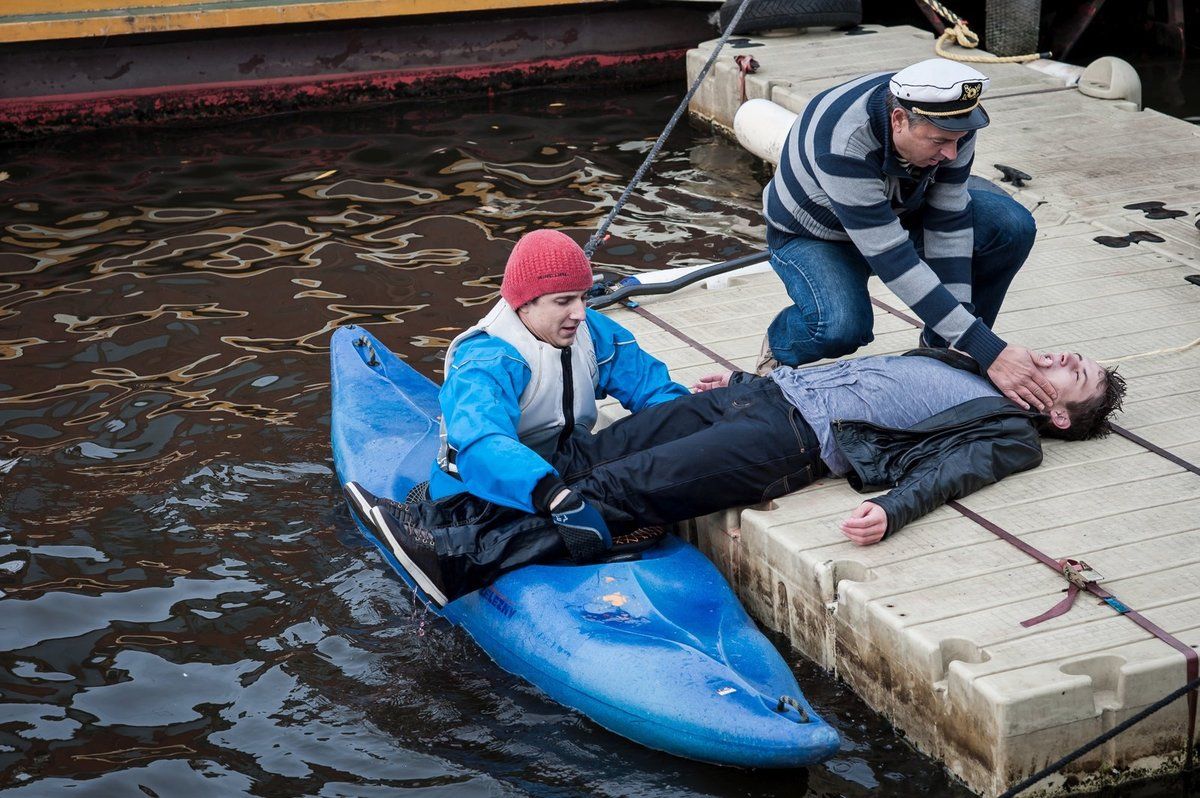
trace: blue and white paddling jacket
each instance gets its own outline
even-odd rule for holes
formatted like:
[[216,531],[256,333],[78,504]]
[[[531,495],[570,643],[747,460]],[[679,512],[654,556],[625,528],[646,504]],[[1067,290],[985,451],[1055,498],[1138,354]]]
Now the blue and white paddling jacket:
[[439,499],[465,490],[485,500],[534,513],[530,494],[540,479],[557,471],[548,463],[565,429],[564,385],[572,385],[571,424],[591,430],[597,418],[596,400],[611,395],[632,412],[690,394],[687,388],[671,380],[666,366],[640,348],[631,333],[611,319],[589,308],[572,347],[561,350],[535,338],[503,300],[479,323],[456,338],[448,350],[444,382],[438,398],[442,412],[443,446],[430,476],[430,497]]
[[[971,268],[973,241],[971,201],[966,184],[974,157],[977,132],[971,131],[959,140],[956,158],[943,164],[909,171],[892,148],[890,123],[885,101],[892,72],[868,75],[816,94],[793,124],[781,154],[778,168],[763,193],[764,215],[769,226],[778,232],[823,240],[852,242],[882,281],[938,335],[975,358],[986,370],[1006,346],[973,312]],[[921,258],[900,219],[920,208],[926,259]]]

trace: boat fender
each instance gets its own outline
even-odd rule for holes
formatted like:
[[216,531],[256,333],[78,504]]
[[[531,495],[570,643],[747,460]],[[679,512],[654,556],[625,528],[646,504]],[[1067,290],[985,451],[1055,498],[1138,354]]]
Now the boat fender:
[[769,100],[759,98],[748,100],[740,106],[734,118],[734,134],[739,143],[752,154],[772,164],[778,164],[790,130],[798,115]]
[[[741,35],[777,28],[854,26],[860,24],[862,19],[862,0],[748,0],[748,6],[732,34]],[[718,14],[718,24],[721,31],[726,30],[743,0],[727,0],[721,7]]]
[[1127,110],[1142,110],[1142,90],[1140,78],[1132,65],[1122,59],[1110,56],[1106,56],[1093,61],[1084,71],[1079,80],[1078,90],[1085,95],[1096,98],[1123,101],[1118,103],[1117,107]]

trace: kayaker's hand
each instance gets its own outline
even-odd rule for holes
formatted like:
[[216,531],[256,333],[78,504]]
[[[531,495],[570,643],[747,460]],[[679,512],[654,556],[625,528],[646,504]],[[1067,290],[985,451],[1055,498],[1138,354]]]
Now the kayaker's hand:
[[732,372],[726,371],[721,373],[707,375],[700,378],[697,382],[692,385],[693,392],[698,393],[720,388],[728,387]]
[[867,501],[861,504],[845,519],[840,524],[841,531],[855,544],[861,546],[872,545],[882,539],[886,532],[888,520],[886,512],[883,508],[872,502]]
[[988,369],[987,375],[994,385],[1009,399],[1024,409],[1029,409],[1031,405],[1040,412],[1050,407],[1057,397],[1057,391],[1041,371],[1052,364],[1051,355],[1037,354],[1026,348],[1008,344]]
[[562,501],[557,503],[551,511],[551,518],[558,528],[572,559],[581,562],[589,559],[612,546],[611,534],[601,514],[572,490]]

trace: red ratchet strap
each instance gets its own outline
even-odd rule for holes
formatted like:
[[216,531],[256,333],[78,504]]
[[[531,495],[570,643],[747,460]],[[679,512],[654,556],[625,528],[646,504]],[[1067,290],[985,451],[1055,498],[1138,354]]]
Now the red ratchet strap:
[[[1073,600],[1075,594],[1081,589],[1086,590],[1145,630],[1182,653],[1185,659],[1186,671],[1185,683],[1200,677],[1200,657],[1194,649],[1123,603],[1112,594],[1092,581],[1086,581],[1077,575],[1068,592],[1068,599]],[[1067,571],[1080,572],[1070,567],[1070,563],[1080,563],[1067,559],[1063,565],[1034,547],[954,500],[946,503],[961,514],[1064,576]],[[1197,691],[1188,693],[1188,727],[1187,768],[1191,767],[1194,746],[1197,711]],[[1030,626],[1066,611],[1056,612],[1061,605],[1057,606],[1041,616],[1022,623],[1023,626]]]
[[921,321],[877,299],[872,297],[870,301],[875,306],[909,323],[919,329],[923,329],[924,325]]
[[1200,467],[1172,453],[1121,427],[1110,423],[1113,432],[1150,451],[1178,465],[1195,474],[1200,475]]
[[636,303],[626,302],[624,306],[641,316],[718,363],[733,371],[740,370],[736,365],[655,315],[646,310]]
[[746,55],[738,55],[734,59],[739,69],[739,79],[741,102],[746,102],[746,75],[756,73],[760,65],[752,56]]
[[[1080,590],[1085,589],[1088,584],[1096,584],[1096,580],[1090,580],[1085,577],[1085,572],[1091,572],[1090,567],[1083,561],[1067,558],[1058,561],[1061,573],[1069,583],[1067,596],[1052,608],[1037,616],[1021,622],[1022,627],[1028,628],[1064,614],[1071,608]],[[1128,610],[1122,605],[1113,608],[1123,613]]]

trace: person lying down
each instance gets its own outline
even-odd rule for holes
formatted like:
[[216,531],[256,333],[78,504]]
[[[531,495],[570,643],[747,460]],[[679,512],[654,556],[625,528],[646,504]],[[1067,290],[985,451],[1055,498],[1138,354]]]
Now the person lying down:
[[[740,372],[713,374],[698,380],[692,394],[649,406],[595,433],[576,428],[549,458],[554,478],[540,480],[533,499],[535,513],[504,506],[465,492],[445,498],[404,503],[372,495],[354,482],[344,488],[354,512],[379,533],[426,596],[439,606],[484,586],[509,570],[533,563],[594,561],[621,552],[620,537],[647,525],[661,525],[774,499],[825,477],[845,478],[859,492],[887,491],[859,504],[839,526],[855,545],[874,545],[937,507],[1042,462],[1041,436],[1081,440],[1108,434],[1110,414],[1120,409],[1126,386],[1120,375],[1077,353],[1041,354],[1038,365],[1058,396],[1044,412],[1024,409],[1000,394],[971,357],[946,349],[921,348],[899,355],[870,356],[803,368],[781,367],[762,377]],[[555,512],[583,506],[590,512]]]

